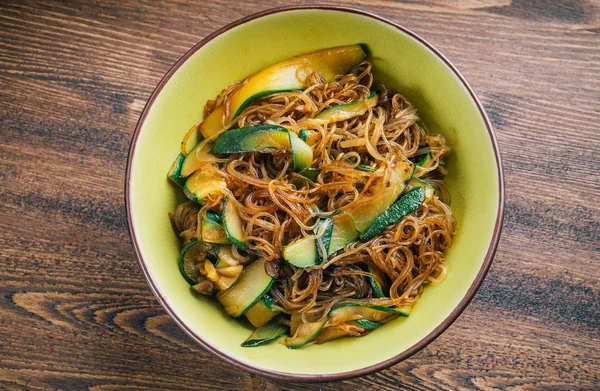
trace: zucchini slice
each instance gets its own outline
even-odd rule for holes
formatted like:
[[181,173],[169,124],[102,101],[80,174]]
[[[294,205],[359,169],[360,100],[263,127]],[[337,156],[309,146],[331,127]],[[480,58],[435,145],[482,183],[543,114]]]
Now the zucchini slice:
[[353,202],[342,209],[351,214],[354,219],[356,230],[360,233],[365,232],[377,218],[387,210],[401,194],[412,177],[414,170],[414,164],[405,162],[398,161],[394,167],[391,175],[388,181],[389,186],[386,186],[384,191],[371,201],[367,203],[361,202]]
[[249,249],[245,242],[246,241],[242,225],[242,221],[233,203],[228,201],[227,196],[223,202],[222,213],[221,220],[222,220],[227,240],[243,250]]
[[289,133],[287,129],[281,126],[277,125],[262,124],[260,125],[229,130],[223,133],[216,139],[213,147],[211,153],[216,154],[228,154],[244,152],[267,152],[275,150],[290,150],[290,146]]
[[193,241],[184,247],[180,253],[179,268],[182,275],[190,285],[194,285],[200,282],[201,274],[198,269],[197,264],[202,263],[207,259],[207,253],[205,247],[198,241]]
[[333,217],[334,223],[331,235],[328,253],[332,254],[343,248],[348,244],[354,241],[358,238],[358,235],[353,217],[347,213],[341,213]]
[[316,182],[318,176],[321,172],[321,170],[317,168],[311,168],[309,167],[299,171],[299,175],[300,174],[304,176],[310,180],[314,182]]
[[424,188],[425,196],[425,201],[423,202],[430,202],[433,198],[437,189],[434,185],[431,184],[424,180],[414,177],[412,177],[407,187],[407,190],[410,190],[416,187],[422,187]]
[[369,278],[370,283],[374,291],[376,296],[380,298],[387,297],[386,293],[388,289],[387,284],[387,276],[375,265],[369,262],[368,267],[368,271],[375,276]]
[[285,343],[287,347],[291,349],[295,349],[300,348],[313,341],[319,333],[327,321],[327,317],[322,321],[302,323],[297,327],[293,336],[286,339]]
[[334,327],[328,327],[323,329],[319,332],[315,338],[315,344],[322,344],[332,340],[341,338],[348,335],[348,332],[340,328]]
[[239,317],[242,315],[262,298],[272,286],[274,280],[265,271],[265,259],[259,259],[245,267],[237,283],[228,289],[217,293],[216,297],[223,306],[227,314],[233,317]]
[[317,265],[319,260],[317,249],[316,240],[311,237],[304,237],[284,247],[283,258],[289,263],[298,267],[305,267]]
[[191,200],[199,204],[202,204],[202,200],[210,195],[219,194],[223,193],[224,189],[226,189],[226,183],[221,177],[209,171],[199,170],[190,176],[186,181],[183,189],[186,196]]
[[[230,123],[252,100],[271,93],[303,89],[307,87],[306,82],[307,77],[313,72],[318,72],[329,81],[339,74],[345,74],[357,64],[366,59],[366,53],[360,45],[352,45],[348,46],[335,47],[296,57],[286,60],[263,69],[257,73],[244,80],[239,88],[229,96],[228,109],[223,102],[212,111],[198,127],[199,132],[206,138],[210,138],[222,129],[224,123]],[[226,118],[225,113],[229,113]]]
[[371,330],[378,328],[383,325],[381,324],[383,323],[373,322],[372,321],[365,319],[358,319],[351,322],[354,323],[366,329]]
[[[335,326],[352,323],[358,321],[357,325],[367,330],[378,327],[373,324],[381,321],[394,315],[409,316],[405,308],[394,308],[371,305],[363,305],[356,303],[345,303],[335,307],[320,321],[301,323],[301,315],[292,315],[291,326],[292,337],[287,338],[285,343],[288,348],[294,349],[303,347],[317,338],[319,343],[346,335],[346,333],[333,332],[328,330],[337,328]],[[324,336],[319,336],[322,329],[324,333]]]
[[368,165],[360,164],[356,166],[356,168],[357,170],[367,172],[373,172],[377,171],[377,167],[372,167]]
[[319,258],[320,263],[323,263],[327,261],[329,253],[329,249],[333,232],[334,226],[334,221],[332,217],[330,217],[323,220],[321,220],[320,224],[317,228],[317,234],[316,245],[317,251]]
[[180,152],[175,159],[173,163],[168,172],[168,178],[170,179],[180,186],[184,188],[186,181],[186,177],[181,174],[182,168],[185,158]]
[[299,136],[301,140],[306,142],[308,137],[309,133],[306,129],[301,129],[298,136]]
[[239,265],[239,261],[234,258],[231,245],[224,244],[220,244],[218,247],[217,262],[215,265],[217,268],[231,266],[235,266]]
[[206,142],[205,144],[201,142],[192,149],[185,158],[181,168],[181,176],[188,177],[199,169],[205,164],[215,161],[215,156],[210,153],[212,147],[211,143]]
[[241,345],[243,347],[253,347],[268,343],[278,339],[287,332],[288,328],[287,326],[281,323],[276,320],[274,320],[254,330],[250,337],[244,341]]
[[213,295],[215,291],[215,286],[213,282],[209,280],[204,276],[203,275],[199,275],[198,282],[190,287],[191,290],[198,294],[205,295]]
[[209,243],[224,244],[230,243],[226,236],[225,231],[222,225],[214,219],[215,218],[210,215],[217,216],[213,214],[209,215],[207,212],[207,215],[202,218],[202,222],[201,231],[202,241]]
[[312,148],[301,139],[294,133],[281,126],[277,125],[262,124],[260,125],[230,130],[223,133],[217,138],[211,152],[215,154],[228,154],[246,152],[268,152],[280,150],[284,150],[291,151],[295,170],[300,171],[308,167],[312,164],[313,156]]
[[419,178],[426,174],[434,169],[436,162],[431,153],[426,153],[421,159],[421,160],[416,163],[416,168],[414,174],[415,177]]
[[280,311],[273,310],[272,306],[274,303],[273,299],[266,293],[262,299],[244,313],[246,317],[254,327],[260,327],[268,323],[272,319],[280,313]]
[[353,103],[337,105],[324,110],[317,114],[311,121],[314,121],[319,124],[325,124],[342,121],[362,115],[377,104],[378,98],[375,92],[372,92],[368,98]]
[[294,133],[289,131],[289,137],[293,160],[294,170],[299,172],[310,167],[312,163],[313,157],[313,152],[311,147]]
[[382,231],[388,226],[395,223],[408,214],[414,212],[422,204],[425,199],[425,192],[424,187],[416,187],[407,193],[391,206],[383,213],[375,219],[367,231],[360,235],[361,240],[370,240]]

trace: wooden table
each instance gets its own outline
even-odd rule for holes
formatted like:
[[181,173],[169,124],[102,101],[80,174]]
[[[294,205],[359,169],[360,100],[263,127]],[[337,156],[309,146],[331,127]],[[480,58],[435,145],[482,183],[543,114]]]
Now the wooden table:
[[305,385],[273,381],[250,374],[220,360],[193,343],[166,314],[147,287],[131,246],[124,209],[124,173],[132,132],[149,95],[170,66],[195,43],[214,30],[243,16],[283,3],[263,0],[194,2],[122,1],[31,1],[7,0],[0,3],[0,279],[0,389],[65,390],[305,389],[310,390],[410,389],[415,390],[464,389],[497,390],[598,389],[600,382],[600,6],[587,1],[463,0],[400,3],[386,0],[328,1],[366,9],[406,26],[433,43],[455,63],[481,97],[497,131],[506,175],[506,213],[503,235],[491,270],[471,305],[443,335],[419,353],[385,371],[345,382]]

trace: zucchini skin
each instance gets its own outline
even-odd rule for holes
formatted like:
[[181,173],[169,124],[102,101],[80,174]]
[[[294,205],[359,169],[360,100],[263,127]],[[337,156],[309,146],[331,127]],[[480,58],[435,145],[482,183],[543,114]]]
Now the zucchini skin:
[[425,199],[425,192],[423,187],[417,187],[411,190],[397,201],[374,221],[368,229],[368,230],[360,235],[360,239],[366,241],[372,239],[388,226],[398,221],[408,214],[418,209]]

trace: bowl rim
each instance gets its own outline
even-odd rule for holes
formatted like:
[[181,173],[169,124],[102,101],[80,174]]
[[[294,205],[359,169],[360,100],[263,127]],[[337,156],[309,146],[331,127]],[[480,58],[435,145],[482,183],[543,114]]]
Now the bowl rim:
[[[442,53],[426,40],[409,29],[376,14],[352,7],[316,5],[302,5],[300,6],[284,6],[267,9],[241,18],[213,32],[197,43],[179,59],[168,71],[151,94],[141,114],[133,134],[127,162],[125,181],[125,203],[127,215],[128,228],[135,254],[148,285],[162,307],[182,330],[202,347],[230,364],[253,373],[277,380],[287,380],[305,382],[324,382],[350,379],[385,369],[408,358],[432,342],[455,321],[472,300],[485,277],[492,263],[498,244],[502,228],[504,213],[504,202],[505,185],[501,157],[495,132],[489,118],[478,97],[463,75]],[[366,367],[344,372],[325,374],[299,374],[259,368],[240,361],[206,342],[182,321],[168,305],[151,276],[142,257],[133,222],[131,203],[131,184],[132,165],[135,155],[138,138],[147,116],[157,97],[175,72],[198,50],[218,36],[240,25],[268,15],[299,10],[325,10],[350,13],[368,17],[396,28],[422,44],[448,66],[465,88],[475,103],[486,126],[494,154],[498,176],[498,209],[492,237],[483,263],[475,279],[464,296],[454,310],[437,327],[411,347],[388,359]]]

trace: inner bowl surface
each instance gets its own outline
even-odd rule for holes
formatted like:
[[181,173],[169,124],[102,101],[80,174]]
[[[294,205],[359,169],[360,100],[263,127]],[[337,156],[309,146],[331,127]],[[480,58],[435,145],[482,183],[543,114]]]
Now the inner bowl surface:
[[[503,200],[503,184],[500,159],[491,125],[474,93],[453,66],[429,44],[406,29],[373,15],[351,9],[307,7],[269,10],[235,22],[204,39],[175,64],[153,93],[139,121],[130,151],[126,185],[128,220],[134,247],[150,287],[170,315],[192,338],[217,355],[243,368],[269,376],[299,380],[331,380],[356,376],[386,367],[411,355],[433,340],[461,313],[475,293],[490,265],[500,232]],[[227,316],[216,302],[192,294],[176,266],[180,246],[167,217],[182,199],[182,194],[165,176],[179,148],[180,141],[191,125],[201,118],[204,103],[218,94],[223,88],[283,59],[325,48],[364,42],[368,47],[376,76],[411,100],[430,132],[443,134],[452,149],[447,182],[452,198],[451,206],[458,222],[458,232],[447,255],[448,278],[439,286],[428,286],[409,317],[395,320],[362,338],[346,338],[297,350],[290,350],[277,343],[253,348],[242,348],[239,344],[249,336],[251,328]]]

